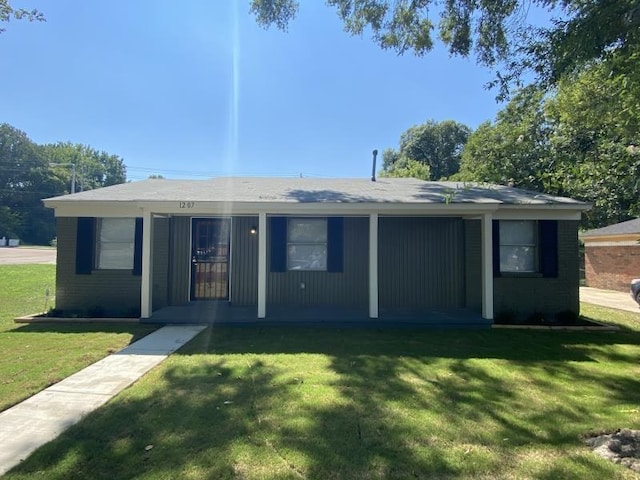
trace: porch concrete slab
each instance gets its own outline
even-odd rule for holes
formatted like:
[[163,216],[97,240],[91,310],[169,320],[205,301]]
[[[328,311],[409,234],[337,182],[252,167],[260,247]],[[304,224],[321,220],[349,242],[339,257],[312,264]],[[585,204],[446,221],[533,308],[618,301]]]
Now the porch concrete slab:
[[165,326],[117,353],[99,361],[7,410],[0,413],[0,476],[5,473],[27,457],[40,446],[52,440],[92,411],[104,404],[115,395],[133,383],[204,329],[205,325]]
[[129,355],[133,354],[142,355],[167,355],[174,352],[190,340],[198,333],[203,330],[204,325],[173,325],[166,326],[130,345],[115,355]]
[[628,292],[623,292],[586,287],[580,287],[580,301],[587,303],[628,311],[635,313],[640,313],[639,305],[633,300]]

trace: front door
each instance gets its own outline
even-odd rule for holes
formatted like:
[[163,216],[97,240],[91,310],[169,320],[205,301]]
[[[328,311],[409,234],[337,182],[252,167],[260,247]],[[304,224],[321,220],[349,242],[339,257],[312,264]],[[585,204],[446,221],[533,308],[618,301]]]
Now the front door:
[[230,218],[193,218],[192,223],[191,286],[191,300],[229,300],[229,264],[230,242]]

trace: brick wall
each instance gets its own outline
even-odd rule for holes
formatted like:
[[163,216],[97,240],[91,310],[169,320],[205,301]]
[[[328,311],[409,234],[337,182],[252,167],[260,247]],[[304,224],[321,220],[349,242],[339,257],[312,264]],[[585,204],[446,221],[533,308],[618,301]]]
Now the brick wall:
[[578,227],[578,221],[558,221],[558,278],[526,277],[502,277],[494,279],[494,310],[497,315],[506,312],[511,312],[520,317],[525,318],[535,312],[543,314],[552,318],[557,313],[569,310],[578,313],[579,309],[579,258],[578,249],[579,245],[577,233]]
[[585,274],[587,286],[598,288],[628,292],[630,281],[635,278],[640,278],[640,245],[636,246],[585,246]]
[[[82,312],[95,307],[101,307],[107,315],[133,314],[140,306],[141,276],[132,275],[131,270],[93,270],[90,275],[76,275],[75,269],[77,218],[57,218],[57,227],[56,308],[71,312]],[[155,219],[153,294],[153,303],[154,309],[167,305],[168,259],[168,228],[169,224],[167,219]]]

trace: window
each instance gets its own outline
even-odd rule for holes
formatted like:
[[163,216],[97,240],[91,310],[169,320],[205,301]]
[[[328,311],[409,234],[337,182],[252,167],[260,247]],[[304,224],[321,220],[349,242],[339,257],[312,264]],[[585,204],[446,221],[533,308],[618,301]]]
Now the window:
[[102,218],[97,219],[96,252],[96,269],[119,269],[132,270],[134,266],[135,224],[135,218]]
[[537,252],[538,246],[537,221],[500,221],[499,238],[500,272],[538,272],[538,256]]
[[317,219],[311,218],[305,219],[289,218],[287,226],[287,270],[316,271],[327,271],[327,219]]

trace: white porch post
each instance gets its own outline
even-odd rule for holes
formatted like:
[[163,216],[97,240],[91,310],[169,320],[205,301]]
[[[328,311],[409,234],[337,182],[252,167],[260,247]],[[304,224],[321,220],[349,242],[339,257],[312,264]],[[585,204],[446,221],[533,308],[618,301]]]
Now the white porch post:
[[378,318],[378,213],[372,213],[369,217],[369,318]]
[[259,213],[258,234],[258,318],[265,318],[266,314],[266,293],[267,261],[267,228],[266,213]]
[[153,214],[148,211],[143,211],[142,257],[141,286],[141,318],[149,318],[152,313],[153,283],[153,264],[152,259],[153,251]]
[[482,314],[483,318],[491,320],[494,318],[493,266],[492,219],[492,213],[486,213],[482,215],[481,224],[481,235],[482,239],[481,243],[482,257]]

